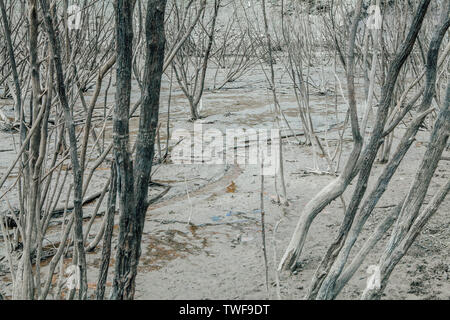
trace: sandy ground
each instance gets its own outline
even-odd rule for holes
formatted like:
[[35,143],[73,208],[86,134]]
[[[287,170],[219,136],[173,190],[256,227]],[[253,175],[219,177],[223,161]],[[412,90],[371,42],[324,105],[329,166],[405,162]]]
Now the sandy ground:
[[[147,216],[142,245],[142,255],[137,282],[136,299],[267,299],[260,219],[260,178],[258,165],[229,164],[215,165],[170,163],[156,166],[152,180],[173,187],[161,201],[150,208]],[[385,292],[385,299],[450,299],[450,220],[449,215],[450,199],[447,198],[392,274],[389,284]],[[323,187],[334,178],[329,175],[319,175],[309,172],[312,167],[312,147],[296,143],[295,137],[283,140],[285,174],[289,205],[284,216],[280,206],[274,202],[277,194],[273,177],[266,176],[264,198],[271,298],[276,298],[275,277],[274,269],[289,241],[303,207]],[[272,97],[260,67],[256,66],[243,77],[216,92],[207,87],[215,70],[210,70],[203,100],[202,122],[205,129],[214,128],[223,132],[231,128],[273,128]],[[342,201],[338,200],[330,204],[314,221],[300,260],[300,267],[296,275],[281,274],[281,295],[283,299],[301,299],[308,288],[310,279],[327,247],[334,238],[343,217]],[[422,130],[368,222],[360,239],[353,250],[353,255],[378,223],[408,190],[426,148],[429,134]],[[316,131],[326,130],[345,118],[345,103],[338,92],[338,120],[334,113],[334,95],[331,91],[324,94],[313,88],[311,98]],[[277,79],[277,87],[282,108],[295,133],[302,132],[295,99],[280,63],[276,63],[277,75],[284,75]],[[388,233],[372,251],[360,269],[340,294],[339,299],[358,299],[365,286],[367,265],[376,263],[388,239]],[[193,131],[194,123],[188,121],[188,105],[180,89],[175,85],[171,109],[171,130],[182,129]],[[0,175],[4,173],[14,158],[18,133],[0,132]],[[450,176],[450,161],[441,161],[425,198],[425,203]],[[8,296],[12,287],[2,240],[0,247],[0,290]],[[101,249],[101,243],[96,251],[88,254],[88,274],[90,283],[95,284]],[[108,169],[106,165],[95,172],[88,194],[99,190],[107,180]],[[163,127],[166,119],[169,82],[166,74],[163,82],[161,116]],[[313,68],[311,81],[322,87],[332,89],[332,80],[320,83],[321,68]],[[352,147],[347,129],[341,168]],[[383,168],[382,164],[375,164],[372,172],[371,185]],[[405,129],[401,128],[395,131],[393,151]],[[11,112],[11,101],[0,101],[0,107],[6,112]],[[16,169],[2,189],[2,193],[13,183],[17,174]],[[17,206],[17,193],[13,190],[8,197],[12,206]],[[101,224],[98,217],[88,238],[92,239]],[[114,102],[114,82],[108,97],[109,106]],[[348,204],[353,189],[351,185],[343,196]],[[102,115],[104,96],[100,96],[97,112]],[[57,239],[58,234],[52,233],[44,244],[49,244]],[[326,135],[332,145],[337,133],[331,131]],[[85,214],[91,213],[96,203],[85,206]],[[156,196],[164,187],[154,187],[150,192]],[[326,160],[319,158],[320,169],[326,170]],[[8,210],[4,198],[0,203],[0,211]],[[134,134],[139,120],[133,117],[132,124]],[[278,230],[273,233],[274,225],[281,219]],[[362,80],[356,85],[361,95]],[[95,151],[90,156],[92,162],[97,156]],[[284,125],[283,134],[291,133]],[[136,91],[132,100],[137,101],[138,95]],[[110,138],[110,125],[105,137]],[[167,136],[161,129],[161,139]],[[343,77],[342,70],[338,71],[338,76]],[[330,68],[325,74],[333,74]]]

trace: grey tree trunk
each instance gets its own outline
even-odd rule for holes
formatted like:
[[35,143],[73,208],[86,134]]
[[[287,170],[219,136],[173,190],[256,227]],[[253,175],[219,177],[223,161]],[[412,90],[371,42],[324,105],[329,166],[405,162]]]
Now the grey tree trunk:
[[113,128],[114,155],[118,173],[117,181],[119,209],[120,210],[119,233],[118,245],[116,254],[115,273],[113,284],[112,299],[122,299],[126,297],[124,290],[126,286],[130,284],[130,268],[132,252],[135,246],[135,231],[136,219],[134,210],[135,208],[135,201],[133,171],[132,155],[129,149],[129,116],[131,85],[132,63],[133,31],[133,14],[135,1],[119,0],[115,0],[116,34],[116,50],[117,54],[116,71],[116,101],[114,109]]
[[407,58],[411,52],[431,0],[422,0],[417,10],[410,28],[408,35],[399,52],[395,57],[390,66],[386,82],[382,89],[381,103],[376,118],[377,120],[369,142],[361,157],[361,164],[357,184],[350,203],[347,209],[337,237],[328,250],[316,272],[308,295],[310,299],[319,298],[325,298],[333,292],[334,281],[323,282],[342,248],[352,224],[360,203],[366,191],[373,163],[377,155],[378,150],[381,144],[385,123],[388,115],[388,111],[391,104],[393,93],[398,75]]
[[334,200],[343,194],[349,184],[355,176],[354,172],[356,168],[363,144],[363,140],[360,134],[357,111],[354,80],[355,56],[355,44],[358,25],[361,16],[362,8],[362,0],[359,0],[356,4],[351,27],[351,32],[348,43],[348,49],[346,65],[345,64],[348,90],[350,115],[352,132],[354,143],[352,151],[341,175],[324,188],[312,199],[308,203],[304,208],[293,235],[287,248],[279,264],[278,270],[291,270],[295,269],[297,261],[301,254],[306,238],[309,229],[316,216],[329,204]]
[[368,290],[364,292],[363,299],[379,299],[387,284],[387,282],[394,268],[407,251],[428,220],[434,213],[445,198],[449,190],[449,183],[446,183],[439,191],[431,201],[428,207],[419,216],[419,212],[422,205],[432,178],[440,160],[443,151],[447,144],[450,133],[450,85],[447,85],[446,98],[445,104],[441,110],[432,132],[428,146],[418,170],[399,215],[389,242],[382,257],[379,262],[381,274],[381,288]]
[[104,300],[105,287],[108,273],[111,254],[111,244],[112,240],[114,223],[114,219],[116,208],[117,182],[117,168],[114,162],[111,166],[111,172],[110,185],[108,197],[108,205],[107,210],[106,225],[103,238],[103,242],[101,263],[99,273],[96,292],[96,300]]
[[[351,249],[361,231],[364,224],[386,189],[392,177],[412,143],[421,123],[430,112],[429,108],[431,104],[431,100],[434,94],[434,89],[436,77],[438,55],[441,42],[450,22],[448,14],[449,6],[447,6],[447,10],[444,10],[439,28],[437,28],[430,45],[427,62],[427,75],[426,88],[422,103],[419,109],[419,114],[409,127],[401,141],[391,161],[385,168],[379,178],[376,185],[363,204],[355,222],[349,220],[346,226],[347,230],[342,233],[342,238],[340,245],[335,247],[333,255],[328,255],[322,263],[322,268],[325,261],[328,263],[328,269],[322,269],[324,279],[322,283],[315,277],[315,287],[317,291],[320,284],[321,286],[318,298],[334,298],[340,290],[335,289],[336,282],[344,267]],[[349,239],[346,239],[351,226]],[[315,295],[313,290],[310,295]],[[380,135],[385,137],[385,134]],[[355,214],[357,209],[355,208]]]
[[118,168],[118,181],[119,205],[121,214],[119,228],[119,242],[116,256],[115,275],[111,299],[133,299],[135,291],[135,282],[141,250],[141,242],[148,202],[148,189],[154,154],[154,146],[159,113],[159,101],[164,59],[165,38],[164,27],[164,19],[166,0],[154,0],[148,1],[145,29],[146,45],[145,71],[143,84],[142,101],[140,112],[139,129],[136,145],[136,163],[134,169],[128,147],[128,115],[131,85],[131,45],[133,37],[132,24],[132,17],[134,2],[117,0],[115,4],[116,13],[117,51],[117,90],[114,129],[115,157]]
[[65,123],[69,138],[71,162],[74,182],[74,223],[75,243],[78,257],[77,262],[77,266],[80,275],[79,288],[79,299],[83,300],[87,298],[87,278],[86,261],[83,237],[83,222],[82,199],[83,180],[82,169],[79,162],[77,150],[77,141],[74,122],[71,109],[68,102],[65,85],[65,78],[62,64],[60,42],[56,35],[53,22],[54,19],[51,14],[47,0],[40,0],[41,5],[44,16],[44,20],[47,33],[49,40],[49,45],[52,53],[56,74],[56,89],[60,103],[64,111]]
[[19,122],[22,105],[22,97],[21,99],[22,91],[20,85],[19,75],[18,74],[16,60],[15,58],[13,45],[11,37],[11,29],[9,25],[8,19],[4,2],[4,0],[0,0],[0,9],[2,18],[4,33],[6,41],[12,74],[14,83],[15,93],[15,105],[14,109],[15,113],[15,120]]

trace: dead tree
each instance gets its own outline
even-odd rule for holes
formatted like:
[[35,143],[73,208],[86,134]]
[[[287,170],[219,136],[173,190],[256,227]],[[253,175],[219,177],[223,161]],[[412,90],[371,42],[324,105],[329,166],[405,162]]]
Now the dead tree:
[[[430,44],[427,61],[427,76],[425,90],[422,102],[419,108],[417,117],[412,121],[404,135],[392,159],[385,168],[377,181],[376,185],[362,205],[360,211],[356,215],[357,207],[352,214],[357,216],[355,221],[353,221],[354,217],[345,217],[344,222],[348,221],[344,231],[344,224],[341,228],[339,238],[333,244],[317,270],[310,289],[309,298],[334,298],[340,290],[340,288],[335,288],[336,282],[342,272],[351,249],[363,227],[388,185],[390,180],[413,142],[414,137],[418,131],[421,124],[425,118],[432,110],[429,109],[435,92],[435,86],[439,48],[445,34],[450,25],[449,6],[443,10],[440,26],[436,30]],[[382,137],[386,137],[390,132],[383,129]],[[367,176],[366,184],[369,177]],[[362,195],[359,196],[361,200]]]
[[431,135],[428,146],[406,198],[402,206],[392,234],[379,263],[381,279],[381,288],[372,288],[364,292],[362,299],[375,299],[380,297],[394,268],[407,251],[426,223],[435,212],[450,190],[450,182],[445,183],[435,195],[425,209],[419,213],[428,189],[429,185],[438,165],[443,151],[446,146],[450,133],[450,85],[447,85],[447,89],[444,106],[440,112]]
[[304,208],[288,247],[285,252],[279,265],[278,270],[295,269],[297,260],[300,255],[310,226],[316,216],[333,200],[342,195],[348,185],[354,177],[353,172],[356,166],[362,147],[362,139],[359,129],[355,95],[354,80],[354,51],[357,28],[361,13],[362,0],[359,0],[356,5],[348,46],[348,53],[346,65],[347,67],[347,81],[349,100],[350,115],[354,145],[351,153],[342,174],[323,189],[311,200],[308,203]]
[[61,55],[61,51],[59,39],[56,36],[54,28],[53,20],[47,0],[40,0],[41,5],[44,16],[45,24],[56,72],[56,89],[61,106],[62,106],[65,118],[65,124],[68,131],[70,147],[70,154],[74,179],[74,205],[75,239],[78,259],[77,264],[80,274],[79,298],[82,300],[87,298],[87,279],[86,260],[84,248],[83,233],[83,212],[82,207],[83,197],[82,193],[83,187],[83,180],[82,169],[78,158],[77,147],[77,141],[74,122],[71,109],[69,105],[67,97]]
[[165,35],[164,30],[164,17],[166,0],[152,0],[148,2],[145,26],[146,50],[142,99],[140,112],[139,129],[136,146],[136,158],[134,167],[129,147],[129,116],[132,66],[133,12],[135,1],[116,0],[115,4],[116,26],[117,74],[117,87],[114,128],[114,147],[115,159],[118,170],[118,192],[120,216],[119,229],[119,240],[116,256],[114,281],[111,295],[111,299],[133,299],[135,291],[135,282],[141,250],[141,241],[147,208],[149,204],[148,195],[149,182],[154,153],[154,147],[159,111],[159,99],[164,60]]
[[178,83],[189,103],[191,118],[194,121],[201,118],[198,108],[202,98],[204,90],[207,69],[213,47],[214,37],[216,30],[216,23],[221,4],[221,0],[214,0],[213,5],[213,11],[210,19],[205,18],[205,11],[206,1],[202,0],[198,10],[202,13],[198,23],[198,30],[194,30],[198,35],[196,39],[190,42],[191,45],[195,40],[195,44],[190,48],[187,42],[182,49],[178,53],[173,61],[172,66],[174,72]]
[[4,0],[0,0],[0,10],[1,12],[3,29],[6,40],[6,42],[11,71],[13,78],[15,93],[14,91],[15,101],[15,105],[14,109],[15,113],[15,120],[18,121],[20,120],[20,113],[22,106],[22,98],[21,100],[22,93],[15,55],[14,52],[14,48],[13,43],[11,37],[11,28],[8,19],[4,2]]

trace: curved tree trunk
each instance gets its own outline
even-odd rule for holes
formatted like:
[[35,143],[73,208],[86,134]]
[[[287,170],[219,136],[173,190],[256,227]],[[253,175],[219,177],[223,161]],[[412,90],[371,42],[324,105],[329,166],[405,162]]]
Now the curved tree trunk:
[[450,83],[447,87],[445,104],[440,112],[431,135],[430,141],[415,178],[411,186],[405,201],[403,205],[389,242],[382,257],[379,262],[381,277],[381,288],[375,288],[364,292],[362,299],[379,299],[394,268],[409,248],[428,220],[436,211],[440,204],[444,199],[450,188],[449,182],[445,184],[434,197],[427,208],[419,216],[419,212],[422,205],[432,178],[440,160],[443,151],[447,144],[450,133]]
[[[320,281],[318,273],[313,280],[310,296],[313,297],[317,294],[316,298],[321,299],[330,299],[336,297],[335,283],[343,269],[351,249],[368,218],[386,189],[389,182],[402,160],[414,140],[414,137],[425,118],[432,110],[429,110],[434,93],[434,89],[436,78],[438,56],[440,45],[450,23],[448,14],[449,6],[443,13],[440,26],[436,30],[430,45],[427,62],[427,76],[425,93],[419,111],[421,112],[411,124],[402,139],[392,160],[385,168],[379,178],[376,185],[371,193],[361,207],[361,211],[357,216],[357,220],[353,223],[352,219],[356,213],[358,207],[354,207],[354,211],[344,227],[347,228],[339,235],[343,238],[333,244],[335,251],[327,255],[319,268],[323,281]],[[364,182],[366,185],[369,178],[369,172]],[[347,242],[347,236],[351,227],[352,228]],[[364,191],[358,198],[362,199]],[[341,252],[343,245],[345,249]]]
[[309,229],[314,218],[330,203],[335,199],[343,194],[353,177],[353,172],[356,166],[362,147],[362,138],[360,134],[355,96],[354,77],[354,51],[357,29],[361,14],[362,0],[358,0],[355,10],[348,47],[348,55],[346,64],[350,114],[351,118],[352,132],[354,143],[353,149],[341,176],[334,180],[317,194],[305,207],[301,215],[289,244],[279,264],[278,271],[282,270],[295,269],[297,261],[300,255]]

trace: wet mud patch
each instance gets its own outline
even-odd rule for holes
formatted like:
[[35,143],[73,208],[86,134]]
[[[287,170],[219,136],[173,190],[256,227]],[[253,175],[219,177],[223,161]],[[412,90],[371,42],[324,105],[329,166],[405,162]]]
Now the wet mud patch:
[[204,250],[208,245],[207,237],[198,236],[198,228],[190,225],[189,232],[184,232],[176,229],[160,230],[147,235],[147,239],[145,240],[144,251],[142,254],[139,269],[145,271],[152,271],[161,269],[169,262],[178,258],[184,258],[190,255],[197,255],[205,251]]

